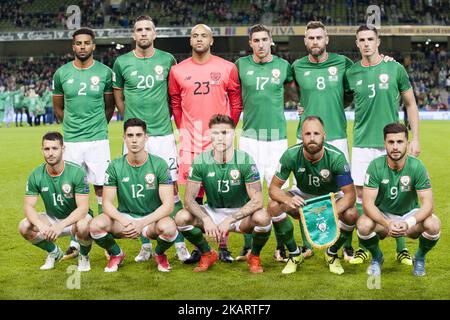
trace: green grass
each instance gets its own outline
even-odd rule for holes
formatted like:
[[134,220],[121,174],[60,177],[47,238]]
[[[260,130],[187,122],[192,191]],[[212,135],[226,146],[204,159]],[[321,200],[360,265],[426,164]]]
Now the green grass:
[[[332,275],[323,261],[323,252],[316,250],[316,255],[301,266],[296,274],[284,277],[281,273],[283,265],[272,260],[275,243],[273,234],[262,253],[262,261],[265,268],[265,274],[253,275],[248,272],[246,264],[242,263],[225,264],[219,263],[206,273],[197,274],[192,272],[193,266],[182,264],[174,259],[174,247],[168,253],[173,269],[172,273],[164,274],[158,272],[154,261],[141,264],[135,263],[133,258],[138,253],[140,245],[138,241],[118,240],[127,255],[124,266],[116,274],[104,274],[103,269],[106,262],[102,250],[94,244],[91,256],[91,272],[81,274],[81,289],[69,290],[66,285],[69,275],[66,271],[69,266],[77,264],[76,260],[58,263],[53,271],[40,271],[39,267],[45,259],[45,253],[20,237],[17,231],[18,222],[24,217],[22,206],[26,179],[31,170],[41,163],[40,139],[47,130],[61,130],[60,126],[0,129],[1,140],[0,145],[0,212],[1,216],[0,231],[0,299],[224,299],[396,299],[450,299],[449,240],[448,236],[450,204],[447,198],[447,191],[450,187],[447,162],[450,157],[450,122],[441,121],[422,121],[421,126],[421,158],[429,170],[433,186],[436,212],[442,221],[442,237],[438,244],[427,256],[427,276],[423,278],[412,277],[411,267],[398,264],[394,259],[396,242],[390,239],[380,242],[385,256],[380,290],[371,290],[367,288],[366,264],[361,266],[344,265],[345,274],[341,276]],[[119,156],[121,147],[121,125],[113,122],[110,126],[111,150],[113,157]],[[230,247],[235,256],[242,246],[242,236],[233,233],[230,237]],[[291,146],[294,142],[295,122],[288,122],[288,129]],[[417,241],[407,240],[407,245],[413,253],[417,247]],[[65,250],[69,240],[65,238],[58,240],[58,244]],[[294,223],[296,227],[296,238],[300,244],[298,223]],[[91,197],[92,208],[96,209],[95,199]],[[355,234],[352,242],[357,245]]]

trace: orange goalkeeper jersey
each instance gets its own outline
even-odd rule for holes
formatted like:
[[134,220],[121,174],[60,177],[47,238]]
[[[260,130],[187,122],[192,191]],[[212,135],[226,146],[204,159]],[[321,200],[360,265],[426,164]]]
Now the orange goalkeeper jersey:
[[176,65],[172,66],[169,76],[169,91],[171,107],[177,127],[180,133],[180,150],[186,151],[198,154],[206,150],[210,144],[210,139],[208,135],[208,125],[209,121],[214,114],[225,114],[230,116],[237,125],[242,108],[242,102],[240,85],[238,75],[238,71],[235,64],[211,54],[211,58],[205,64],[199,64],[189,58]]

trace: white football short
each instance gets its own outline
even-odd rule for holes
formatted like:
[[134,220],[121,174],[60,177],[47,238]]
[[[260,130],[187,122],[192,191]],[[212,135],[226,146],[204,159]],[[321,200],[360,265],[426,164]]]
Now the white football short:
[[[225,220],[228,216],[232,215],[240,210],[240,208],[214,208],[214,209],[205,204],[200,207],[204,208],[207,213],[211,218],[216,225],[218,225]],[[240,229],[241,220],[238,221],[230,225],[229,231],[238,232],[242,232]]]
[[[73,225],[68,225],[70,226],[65,227],[59,237],[70,236],[75,234],[72,233],[72,229]],[[50,223],[52,225],[54,225],[63,220],[55,217],[51,216],[46,213],[43,213],[43,214],[47,219]],[[87,213],[86,217],[89,221],[90,220],[93,218],[88,214]]]
[[104,184],[105,177],[105,173],[108,167],[110,160],[110,149],[108,140],[97,140],[99,141],[77,142],[65,142],[64,160],[70,161],[80,165],[85,169],[89,183],[94,185],[101,186]]
[[[269,186],[278,166],[281,157],[288,147],[288,143],[286,139],[273,141],[263,141],[241,136],[239,143],[239,149],[249,154],[254,160],[260,174],[262,184],[265,178],[267,186]],[[282,187],[286,187],[290,184],[288,179]]]
[[351,173],[355,186],[364,186],[365,176],[366,172],[369,165],[373,160],[381,156],[386,154],[385,148],[363,148],[353,147],[352,150]]
[[[150,136],[146,144],[146,149],[149,153],[163,158],[166,162],[169,168],[172,180],[177,182],[178,178],[178,172],[179,168],[178,161],[178,155],[176,145],[175,136],[172,134],[164,136]],[[123,150],[123,154],[126,154],[128,151],[124,143]]]
[[[342,152],[343,152],[348,163],[349,162],[350,162],[349,154],[348,141],[345,137],[344,139],[338,139],[327,141],[325,142],[332,145],[337,148]],[[297,143],[301,143],[302,141],[301,139],[297,139]]]

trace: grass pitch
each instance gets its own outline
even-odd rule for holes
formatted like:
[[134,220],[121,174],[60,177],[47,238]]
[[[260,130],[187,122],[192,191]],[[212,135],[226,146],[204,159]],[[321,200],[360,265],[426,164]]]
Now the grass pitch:
[[[250,274],[245,263],[224,264],[218,263],[205,273],[192,273],[192,265],[185,265],[173,258],[176,250],[172,247],[167,253],[173,268],[171,273],[158,273],[154,260],[140,264],[134,262],[134,257],[139,251],[140,241],[124,240],[117,241],[128,257],[118,273],[108,274],[103,272],[106,261],[101,248],[94,244],[91,254],[91,272],[81,274],[78,290],[76,280],[73,271],[78,260],[59,262],[54,270],[40,271],[38,267],[44,263],[46,253],[27,242],[18,234],[17,225],[23,217],[23,198],[27,176],[43,161],[40,149],[41,136],[48,130],[61,130],[60,126],[0,129],[0,212],[1,216],[0,231],[0,299],[150,299],[173,300],[208,299],[268,299],[285,300],[330,299],[450,299],[449,240],[448,236],[450,204],[446,197],[450,187],[448,163],[450,156],[450,121],[421,121],[421,159],[429,170],[434,192],[435,210],[442,222],[442,236],[438,244],[427,256],[427,276],[423,278],[412,277],[412,268],[395,262],[395,240],[389,239],[380,242],[385,258],[381,280],[378,284],[369,280],[365,272],[367,264],[355,266],[342,262],[346,273],[339,276],[330,273],[323,260],[323,251],[315,250],[315,256],[300,266],[297,273],[287,276],[282,275],[283,264],[272,261],[272,256],[275,246],[275,239],[273,233],[261,256],[265,273],[257,275]],[[122,130],[121,123],[113,123],[109,126],[112,158],[119,156],[122,144],[121,134]],[[240,250],[242,245],[242,235],[231,234],[229,246],[235,257]],[[288,122],[289,145],[295,144],[296,122]],[[407,246],[413,254],[416,250],[418,242],[407,239]],[[68,247],[68,237],[57,240],[63,251]],[[294,221],[296,238],[300,245],[298,222]],[[91,206],[95,212],[97,207],[92,193]],[[357,248],[357,239],[354,233],[353,244]],[[41,200],[38,207],[43,210]],[[376,286],[380,289],[368,289]],[[352,126],[349,122],[349,133]]]

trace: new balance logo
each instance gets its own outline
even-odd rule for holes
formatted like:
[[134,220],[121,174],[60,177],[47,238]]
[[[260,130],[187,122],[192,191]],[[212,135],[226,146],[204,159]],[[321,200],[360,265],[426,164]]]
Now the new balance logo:
[[389,183],[389,179],[385,179],[380,182],[383,184],[388,184]]
[[306,71],[304,74],[304,76],[309,76],[311,72],[310,71]]
[[298,172],[305,172],[306,169],[304,168],[300,168],[299,167]]
[[191,79],[191,76],[186,76],[184,80],[187,81]]
[[124,177],[122,180],[122,182],[129,182],[129,177]]
[[74,79],[70,79],[66,82],[69,84],[73,84],[74,83]]
[[133,73],[132,71],[130,75],[132,76],[136,76],[138,72],[137,71],[133,71]]
[[247,70],[247,75],[253,75],[254,73],[254,71],[253,70],[249,70],[248,72]]
[[356,84],[357,85],[362,85],[362,80],[358,80]]
[[215,177],[215,172],[209,172],[207,176],[208,177]]
[[49,188],[47,187],[43,187],[42,190],[42,192],[48,192],[49,190]]

